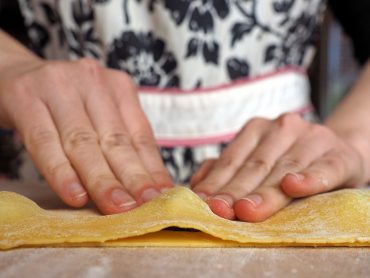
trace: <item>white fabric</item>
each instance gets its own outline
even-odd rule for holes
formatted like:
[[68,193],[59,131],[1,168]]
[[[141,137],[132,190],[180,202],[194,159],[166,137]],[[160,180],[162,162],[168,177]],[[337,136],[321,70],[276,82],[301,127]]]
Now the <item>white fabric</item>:
[[168,90],[156,91],[144,88],[140,88],[140,100],[143,108],[154,130],[157,139],[161,145],[173,146],[178,145],[194,145],[204,143],[210,143],[215,140],[229,137],[236,134],[249,119],[259,116],[273,119],[286,112],[298,112],[310,104],[309,93],[309,83],[306,75],[297,70],[289,69],[267,77],[254,80],[237,82],[232,85],[213,89],[194,91],[178,91]]

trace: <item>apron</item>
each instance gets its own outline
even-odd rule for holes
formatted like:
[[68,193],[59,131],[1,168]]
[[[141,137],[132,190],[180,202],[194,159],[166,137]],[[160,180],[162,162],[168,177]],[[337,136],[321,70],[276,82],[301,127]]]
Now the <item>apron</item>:
[[297,112],[309,119],[313,118],[309,84],[306,71],[314,55],[319,26],[322,19],[325,3],[319,0],[120,0],[20,0],[21,8],[29,33],[34,51],[45,58],[74,60],[83,57],[93,57],[108,67],[125,71],[130,74],[137,86],[142,107],[152,125],[165,164],[175,182],[186,183],[200,163],[205,159],[218,157],[221,151],[250,119],[257,116],[273,119],[286,112]]

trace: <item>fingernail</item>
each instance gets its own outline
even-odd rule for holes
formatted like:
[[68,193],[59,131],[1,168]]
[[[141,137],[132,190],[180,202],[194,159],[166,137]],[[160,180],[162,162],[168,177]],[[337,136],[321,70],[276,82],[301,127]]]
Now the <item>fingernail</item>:
[[114,189],[111,194],[111,198],[113,203],[118,207],[122,208],[124,207],[128,207],[132,206],[136,204],[136,201],[129,197],[127,193],[126,193],[122,190],[118,189]]
[[233,201],[231,197],[226,195],[217,195],[211,198],[212,199],[222,201],[224,203],[230,208],[232,208]]
[[86,196],[87,196],[87,194],[85,190],[82,186],[81,184],[77,183],[73,183],[69,185],[69,192],[71,196],[75,199],[80,199]]
[[287,176],[289,176],[289,175],[293,177],[297,180],[299,181],[303,181],[305,178],[305,176],[301,174],[297,173],[288,173]]
[[159,195],[160,193],[156,190],[152,188],[148,188],[150,189],[146,189],[142,194],[141,197],[144,202],[150,201],[151,200]]
[[204,202],[207,198],[208,200],[208,196],[205,194],[201,192],[196,192],[196,193]]
[[251,203],[254,207],[258,207],[262,202],[263,201],[262,197],[258,194],[253,194],[249,195],[247,197],[243,198],[242,199]]

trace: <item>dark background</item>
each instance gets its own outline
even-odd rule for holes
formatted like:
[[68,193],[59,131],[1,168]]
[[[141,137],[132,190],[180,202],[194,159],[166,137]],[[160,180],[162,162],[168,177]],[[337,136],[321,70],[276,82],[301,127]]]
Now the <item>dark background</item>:
[[12,36],[17,38],[17,39],[27,45],[27,36],[26,31],[24,25],[23,19],[18,8],[18,0],[0,0],[0,28],[11,34]]

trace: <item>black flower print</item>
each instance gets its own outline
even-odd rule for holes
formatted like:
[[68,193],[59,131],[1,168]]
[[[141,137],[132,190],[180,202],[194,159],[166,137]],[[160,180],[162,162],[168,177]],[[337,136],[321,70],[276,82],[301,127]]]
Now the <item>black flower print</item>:
[[280,26],[284,26],[285,24],[289,22],[291,15],[291,11],[296,1],[297,0],[277,0],[273,2],[273,8],[277,15],[278,14],[283,14],[284,16],[284,17],[280,23]]
[[280,13],[285,13],[289,11],[293,6],[295,2],[295,0],[276,0],[273,4],[273,5],[275,12]]
[[212,40],[208,41],[197,38],[193,38],[189,40],[187,48],[187,52],[185,56],[185,58],[193,57],[198,55],[198,53],[202,53],[202,55],[206,63],[209,63],[218,64],[219,58],[219,53],[220,47],[218,43],[216,41]]
[[115,39],[109,51],[107,65],[113,68],[120,69],[128,72],[138,85],[145,86],[174,87],[178,87],[180,84],[180,80],[176,72],[177,66],[177,62],[173,54],[166,50],[165,44],[163,40],[154,37],[152,32],[143,33],[135,33],[131,31],[123,33],[120,38]]
[[250,73],[250,68],[249,64],[245,59],[235,58],[230,58],[227,62],[227,69],[230,80],[234,80],[242,78],[248,77]]
[[[149,11],[153,12],[154,10],[154,4],[155,4],[160,1],[162,0],[144,0],[144,2],[146,2],[148,6]],[[141,2],[143,1],[141,0],[135,0],[140,3]],[[126,1],[131,1],[129,0],[123,0]]]
[[33,51],[39,55],[39,56],[44,57],[44,50],[50,40],[50,37],[48,32],[46,28],[45,28],[40,24],[36,22],[33,22],[28,28],[28,33],[32,43],[31,42],[31,47]]
[[[315,46],[317,35],[318,26],[321,18],[321,13],[312,14],[312,5],[316,5],[320,8],[320,3],[316,4],[307,1],[306,4],[307,9],[302,9],[302,13],[294,16],[291,15],[293,8],[298,1],[296,0],[274,0],[270,3],[273,12],[282,17],[282,20],[276,26],[269,24],[263,24],[257,16],[256,10],[259,4],[259,0],[251,0],[249,6],[243,5],[241,1],[235,1],[235,7],[243,17],[243,20],[234,23],[231,29],[232,37],[230,43],[232,49],[238,43],[242,44],[247,37],[256,29],[261,33],[274,39],[274,43],[267,44],[264,48],[264,58],[261,62],[265,64],[272,63],[277,68],[289,65],[303,65],[308,50]],[[248,76],[250,68],[247,61],[243,62],[230,58],[227,63],[227,70],[231,79],[239,78],[242,76]],[[259,40],[261,36],[255,38]],[[321,10],[316,8],[315,10]]]
[[197,162],[194,156],[194,149],[190,147],[161,147],[160,150],[163,161],[171,177],[175,183],[184,184],[188,184],[192,175],[199,166],[201,162]]
[[[171,17],[177,25],[187,24],[189,31],[194,33],[211,34],[214,30],[215,21],[217,18],[223,20],[230,14],[230,0],[205,0],[201,1],[181,0],[163,0],[165,8],[169,10]],[[218,64],[219,60],[220,45],[215,39],[211,38],[206,40],[201,37],[203,36],[195,36],[189,40],[185,57],[188,58],[196,56],[200,54],[202,55],[206,63]]]
[[213,31],[214,25],[214,18],[220,17],[218,18],[225,19],[229,15],[230,11],[230,0],[204,0],[200,1],[184,0],[163,0],[166,8],[170,11],[172,19],[175,21],[177,25],[181,25],[184,22],[188,21],[189,29],[193,31],[202,31],[205,33]]
[[[38,55],[42,57],[45,57],[44,52],[50,41],[50,36],[48,28],[42,24],[38,21],[34,20],[25,20],[25,24],[27,25],[28,31],[28,35],[30,39],[30,48]],[[24,6],[29,12],[29,13],[33,13],[35,9],[30,0],[26,0],[22,2]],[[49,17],[49,16],[44,6],[48,4],[41,3],[40,5],[43,9],[44,7],[43,14],[44,16]],[[52,25],[54,22],[50,24]]]
[[303,60],[306,55],[307,50],[316,45],[318,37],[318,23],[319,19],[317,16],[313,16],[305,12],[303,12],[297,19],[291,20],[290,25],[286,34],[280,45],[276,44],[268,45],[265,51],[265,63],[275,63],[277,67],[289,65],[299,65],[303,64]]
[[160,150],[163,161],[172,179],[175,179],[175,182],[178,182],[177,177],[179,177],[180,169],[179,165],[176,162],[174,152],[175,154],[175,148],[165,147],[161,147]]
[[180,176],[181,178],[180,182],[184,184],[186,184],[190,182],[190,178],[191,176],[199,166],[199,163],[196,162],[192,148],[188,147],[186,147],[185,149],[184,147],[183,158],[183,162],[182,169],[185,170],[186,175]]
[[73,18],[76,24],[76,28],[67,30],[69,47],[73,53],[79,57],[93,57],[97,59],[101,57],[101,42],[97,36],[96,32],[94,28],[94,13],[90,1],[84,0],[80,0],[76,1],[73,1],[71,6]]
[[[235,1],[235,7],[243,17],[243,20],[235,22],[230,30],[232,35],[230,46],[234,47],[237,41],[242,41],[244,37],[248,36],[253,30],[258,29],[262,33],[270,34],[270,35],[278,37],[283,37],[280,31],[276,30],[273,26],[265,25],[261,22],[257,16],[257,6],[260,2],[257,0],[251,0],[248,9],[245,2],[243,5],[241,1]],[[274,2],[275,5],[278,2]]]
[[65,35],[64,33],[62,20],[61,20],[59,12],[56,7],[49,5],[51,4],[45,3],[41,3],[40,6],[49,25],[53,27],[56,31],[58,35],[59,44],[60,46],[64,46],[65,40]]
[[301,65],[308,49],[316,45],[318,38],[318,20],[317,16],[313,16],[305,12],[303,12],[299,18],[293,22],[292,26],[289,29],[286,37],[283,44],[283,51],[285,55],[283,64],[287,65],[290,64],[296,64]]

